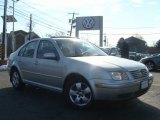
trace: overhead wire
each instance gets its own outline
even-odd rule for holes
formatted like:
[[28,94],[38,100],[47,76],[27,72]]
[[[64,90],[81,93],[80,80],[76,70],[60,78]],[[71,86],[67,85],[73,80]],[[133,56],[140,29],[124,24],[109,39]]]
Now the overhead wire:
[[[56,25],[54,24],[50,24],[48,22],[46,23],[46,21],[48,21],[48,20],[46,20],[44,18],[41,18],[37,15],[34,14],[34,16],[36,16],[36,18],[35,17],[33,18],[34,20],[38,21],[46,25],[50,26],[50,27],[54,27],[55,28],[64,31],[65,30],[65,31],[68,31],[68,30],[66,30],[65,28]],[[22,11],[16,8],[15,8],[15,11],[19,12],[19,14],[25,14],[26,15],[26,13],[21,11]],[[25,3],[26,5],[28,5],[28,8],[29,6],[35,9],[35,10],[39,10],[29,5],[26,3],[22,1],[20,2]],[[11,3],[9,2],[9,5],[12,6]],[[31,13],[32,13],[26,10],[23,10],[26,11],[28,13],[28,12]],[[48,18],[49,16],[46,15],[46,12],[45,14]],[[42,11],[41,11],[42,12]],[[51,17],[50,17],[51,18]],[[37,18],[37,19],[36,18]],[[44,22],[45,21],[45,22]]]
[[[136,33],[127,33],[129,34],[125,33],[127,34],[121,33],[114,33],[116,34],[112,33],[104,33],[104,35],[134,35]],[[160,33],[138,33],[141,35],[153,35],[160,34]],[[94,33],[96,34],[92,33],[80,33],[80,34],[93,35],[100,35],[98,34]]]
[[[56,28],[57,32],[59,30],[64,31],[65,29],[66,28],[60,28],[47,23],[43,21],[39,20],[35,18],[33,18],[33,22],[36,23],[38,22],[45,25],[51,27]],[[27,17],[28,17],[30,16],[25,14],[25,13],[17,11],[16,9],[15,12],[16,12]],[[36,20],[37,22],[35,22]],[[67,31],[68,30],[66,30],[66,31]]]
[[[52,30],[58,31],[62,30],[60,31],[64,31],[64,29],[63,28],[59,28],[46,23],[41,21],[37,19],[35,19],[34,23],[35,23],[39,25],[44,26],[48,28],[52,28]],[[27,15],[24,13],[20,12],[16,10],[15,9],[15,13],[16,13],[20,14],[17,16],[21,16],[20,15],[24,17],[28,18],[29,21],[29,15]],[[10,7],[9,10],[11,9]],[[10,13],[12,13],[11,11]],[[54,28],[54,29],[53,30],[53,28]]]
[[113,29],[153,29],[158,27],[104,27],[102,28]]
[[[35,18],[33,19],[39,22],[35,22],[34,20],[34,22],[39,24],[40,25],[44,24],[42,25],[48,28],[52,27],[57,28],[53,30],[59,31],[56,29],[63,30],[65,29],[63,28],[57,27],[49,24],[45,22],[43,22]],[[105,30],[105,28],[112,29],[152,29],[156,27],[133,27],[129,28],[121,27],[104,27]],[[114,33],[116,34],[112,33],[104,33],[107,35],[133,35],[129,33],[128,34],[120,33]],[[33,9],[42,13],[42,11],[41,11],[38,9],[37,9],[34,7],[22,1],[21,0],[22,3]],[[14,11],[17,12],[19,15],[20,13],[22,18],[22,15],[26,17],[30,17],[23,12],[17,9]],[[160,33],[143,33],[140,35],[149,35],[160,34]],[[87,33],[80,33],[83,34],[97,35],[99,34]],[[44,11],[43,14],[49,17]],[[55,19],[59,21],[59,19],[55,18]],[[0,1],[1,3],[5,3],[1,1]],[[4,6],[2,5],[0,5],[0,6]],[[39,17],[36,15],[35,15],[35,16]],[[10,5],[10,2],[9,3]]]
[[[59,32],[59,30],[55,29],[52,28],[41,23],[37,22],[34,22],[37,24],[44,27],[54,31]],[[16,12],[15,11],[15,15],[16,15],[24,19],[29,21],[29,20],[28,16],[25,16]],[[13,12],[9,11],[7,12],[11,13]],[[1,10],[3,9],[1,8],[0,8]]]
[[42,14],[48,17],[52,17],[53,18],[59,22],[65,23],[64,22],[63,20],[62,22],[62,20],[49,15],[46,15],[48,14],[44,12],[28,4],[23,1],[19,1],[21,2],[27,6],[35,10],[40,12]]

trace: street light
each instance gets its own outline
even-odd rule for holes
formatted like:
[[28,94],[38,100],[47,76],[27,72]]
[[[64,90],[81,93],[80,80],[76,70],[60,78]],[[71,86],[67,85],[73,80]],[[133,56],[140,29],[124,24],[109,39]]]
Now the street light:
[[[14,52],[16,48],[15,40],[14,31],[14,19],[13,22],[13,26],[12,39],[12,48],[13,50],[12,51]],[[14,12],[15,2],[18,2],[20,0],[12,0],[13,2],[13,19],[14,17]]]

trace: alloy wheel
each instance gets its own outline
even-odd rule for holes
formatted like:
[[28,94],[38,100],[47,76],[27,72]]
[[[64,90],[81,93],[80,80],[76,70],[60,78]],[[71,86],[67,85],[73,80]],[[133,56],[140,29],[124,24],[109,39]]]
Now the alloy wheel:
[[146,65],[148,69],[149,70],[153,70],[154,68],[154,63],[152,62],[147,62]]
[[14,72],[12,76],[12,83],[14,87],[18,87],[19,85],[19,80],[20,78],[18,73],[16,72]]
[[69,95],[70,99],[74,105],[82,107],[83,106],[85,106],[90,103],[92,96],[91,90],[89,86],[88,85],[88,84],[81,82],[76,82],[78,83],[74,83],[71,87],[69,91]]

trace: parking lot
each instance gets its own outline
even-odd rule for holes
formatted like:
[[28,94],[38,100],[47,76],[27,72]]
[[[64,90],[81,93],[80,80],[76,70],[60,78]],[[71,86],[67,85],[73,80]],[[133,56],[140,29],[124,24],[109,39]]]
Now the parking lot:
[[65,101],[63,95],[49,91],[41,89],[31,87],[27,86],[25,90],[21,91],[15,91],[12,87],[10,81],[9,83],[9,78],[8,74],[5,70],[4,72],[0,72],[0,120],[115,120],[120,119],[127,120],[160,120],[160,71],[152,72],[152,73],[154,77],[154,81],[150,90],[144,95],[136,99],[130,101],[124,102],[112,102],[102,101],[94,103],[94,105],[90,108],[86,110],[76,110],[70,107]]

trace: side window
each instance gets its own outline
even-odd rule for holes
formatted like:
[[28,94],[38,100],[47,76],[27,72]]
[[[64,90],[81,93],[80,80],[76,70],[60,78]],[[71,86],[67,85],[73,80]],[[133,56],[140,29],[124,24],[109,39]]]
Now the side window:
[[26,47],[26,45],[22,48],[21,49],[18,54],[18,56],[21,56],[22,57],[25,51]]
[[33,58],[35,49],[36,49],[37,41],[34,41],[27,44],[27,45],[20,50],[19,55],[20,56],[24,57],[28,57]]
[[39,45],[37,53],[37,58],[39,58],[43,59],[45,57],[43,57],[45,53],[55,53],[56,55],[56,49],[53,44],[53,43],[47,40],[42,40]]

